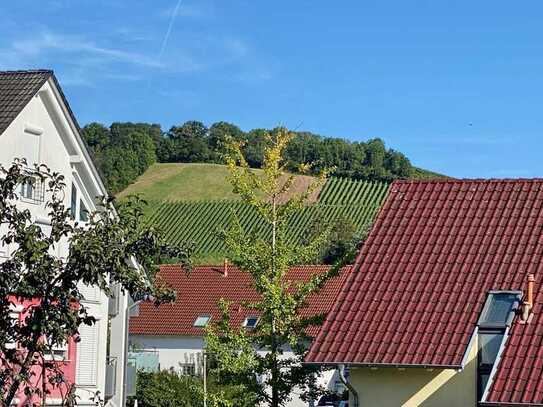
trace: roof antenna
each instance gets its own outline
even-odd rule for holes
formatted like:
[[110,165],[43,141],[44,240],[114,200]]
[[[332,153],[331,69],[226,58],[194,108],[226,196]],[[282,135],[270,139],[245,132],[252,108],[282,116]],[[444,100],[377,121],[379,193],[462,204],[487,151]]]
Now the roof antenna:
[[226,257],[224,260],[223,273],[224,277],[227,277],[228,275],[228,260]]

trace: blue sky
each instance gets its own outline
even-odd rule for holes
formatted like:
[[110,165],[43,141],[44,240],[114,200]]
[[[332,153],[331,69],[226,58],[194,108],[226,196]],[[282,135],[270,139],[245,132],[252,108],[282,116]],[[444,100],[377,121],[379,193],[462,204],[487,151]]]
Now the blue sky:
[[459,177],[543,177],[541,153],[543,142],[543,3],[539,1],[399,1],[332,1],[179,0],[16,0],[0,4],[0,69],[54,68],[79,122],[143,121],[160,123],[164,129],[193,118],[209,124],[225,119],[246,129],[281,125],[359,141],[380,136],[391,147],[404,152],[415,165]]

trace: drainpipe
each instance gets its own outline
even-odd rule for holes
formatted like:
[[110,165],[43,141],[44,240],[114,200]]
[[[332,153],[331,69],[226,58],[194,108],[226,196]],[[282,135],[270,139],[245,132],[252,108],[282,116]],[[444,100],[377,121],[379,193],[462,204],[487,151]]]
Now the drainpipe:
[[353,397],[353,407],[359,407],[359,397],[357,392],[352,385],[348,380],[345,375],[345,366],[344,364],[340,364],[337,368],[339,377],[341,382],[348,388]]

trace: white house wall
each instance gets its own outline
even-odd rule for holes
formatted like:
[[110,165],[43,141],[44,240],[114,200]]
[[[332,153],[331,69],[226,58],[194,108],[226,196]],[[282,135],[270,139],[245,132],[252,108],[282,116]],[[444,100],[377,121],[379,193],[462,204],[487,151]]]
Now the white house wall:
[[[64,201],[65,207],[70,207],[72,182],[76,183],[86,206],[89,211],[95,210],[94,198],[102,186],[96,179],[77,140],[77,136],[73,133],[74,125],[65,114],[65,109],[59,102],[59,94],[50,80],[42,88],[31,100],[4,132],[0,136],[0,164],[8,168],[15,158],[22,158],[26,155],[33,154],[29,167],[33,166],[34,162],[43,164],[65,176],[66,187]],[[79,405],[96,405],[90,401],[90,397],[98,391],[104,395],[108,318],[107,297],[99,291],[91,301],[85,302],[90,314],[97,318],[97,367],[95,385],[78,387]],[[47,218],[47,210],[43,202],[38,204],[20,202],[20,207],[29,209],[35,221],[42,224]],[[68,251],[66,244],[58,249],[61,256]],[[37,151],[28,146],[34,142],[37,143]],[[85,347],[86,343],[80,342],[77,347]],[[81,157],[81,160],[74,160],[73,157]]]
[[[184,363],[188,355],[193,354],[195,358],[197,354],[201,354],[204,348],[204,341],[203,337],[184,336],[160,336],[138,335],[130,335],[130,344],[140,349],[147,351],[154,351],[158,353],[160,369],[165,370],[173,369],[179,371],[179,364]],[[318,379],[318,383],[333,391],[335,386],[336,375],[334,371],[325,371]],[[309,404],[300,400],[295,390],[292,399],[287,407],[307,407]],[[288,357],[292,355],[292,351],[286,350],[283,356]],[[266,354],[263,350],[260,354]]]

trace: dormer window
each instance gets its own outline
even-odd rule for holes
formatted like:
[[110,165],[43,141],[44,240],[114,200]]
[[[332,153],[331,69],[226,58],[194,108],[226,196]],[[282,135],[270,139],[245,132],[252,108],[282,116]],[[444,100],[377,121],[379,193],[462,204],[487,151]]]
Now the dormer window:
[[194,327],[201,328],[205,328],[209,322],[211,318],[211,316],[207,315],[201,315],[197,317],[194,323]]
[[497,361],[505,339],[507,331],[513,320],[516,311],[519,307],[520,301],[523,293],[514,291],[493,291],[489,293],[478,322],[478,348],[477,367],[478,379],[477,383],[478,393],[478,400],[481,401],[488,390],[489,384],[488,382],[493,368]]

